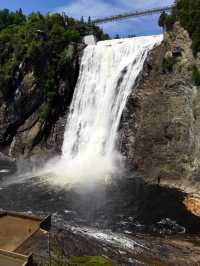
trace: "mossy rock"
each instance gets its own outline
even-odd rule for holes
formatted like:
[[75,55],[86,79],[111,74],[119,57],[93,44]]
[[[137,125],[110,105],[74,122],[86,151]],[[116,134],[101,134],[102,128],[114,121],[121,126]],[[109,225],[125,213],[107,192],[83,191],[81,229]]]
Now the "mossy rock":
[[70,260],[69,265],[75,265],[80,266],[78,265],[93,266],[91,265],[100,266],[102,265],[107,266],[116,266],[118,265],[100,256],[93,256],[95,257],[89,256],[84,256],[82,257],[72,257]]
[[193,66],[192,75],[192,79],[193,83],[197,86],[200,86],[200,72],[196,65]]
[[163,175],[170,175],[177,174],[177,172],[178,170],[176,165],[171,164],[168,164],[160,166],[160,174]]

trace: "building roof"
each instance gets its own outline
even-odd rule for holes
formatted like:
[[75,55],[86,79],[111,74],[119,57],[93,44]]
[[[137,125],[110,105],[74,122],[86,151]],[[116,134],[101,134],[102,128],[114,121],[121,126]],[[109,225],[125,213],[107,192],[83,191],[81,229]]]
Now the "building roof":
[[26,215],[13,212],[8,212],[0,212],[0,266],[19,266],[32,265],[30,261],[30,255],[33,251],[33,250],[37,243],[39,238],[44,240],[46,243],[46,238],[47,232],[50,228],[51,224],[51,217],[49,216],[44,219],[33,216]]

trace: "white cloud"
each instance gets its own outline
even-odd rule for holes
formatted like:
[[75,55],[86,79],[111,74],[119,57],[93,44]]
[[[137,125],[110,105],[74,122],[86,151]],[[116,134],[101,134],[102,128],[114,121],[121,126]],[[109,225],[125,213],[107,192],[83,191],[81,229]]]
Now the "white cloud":
[[[82,15],[86,20],[90,15],[92,19],[93,18],[105,17],[106,16],[118,14],[125,12],[129,12],[133,10],[143,9],[161,6],[165,6],[173,3],[173,0],[133,0],[135,1],[115,0],[108,1],[102,0],[74,0],[74,1],[65,6],[63,6],[56,8],[55,12],[66,12],[67,15],[80,19]],[[136,18],[123,21],[119,22],[115,22],[103,25],[102,26],[105,31],[112,35],[119,33],[132,34],[138,34],[138,26],[141,29],[143,23],[145,23],[147,27],[153,26],[155,32],[155,23],[157,24],[156,20],[154,15],[154,20],[146,18]],[[144,34],[150,32],[147,28],[144,30]],[[149,23],[147,25],[145,21]],[[137,28],[133,28],[137,25]],[[142,24],[139,26],[140,22]],[[156,27],[157,31],[159,29]],[[155,22],[152,24],[151,22]]]
[[122,11],[121,7],[118,7],[118,5],[114,6],[113,5],[100,0],[77,0],[72,3],[68,5],[59,7],[54,11],[59,12],[65,12],[70,16],[74,16],[72,17],[80,18],[81,16],[85,16],[83,17],[87,18],[90,16],[93,18],[105,16],[115,13],[116,14],[120,13]]

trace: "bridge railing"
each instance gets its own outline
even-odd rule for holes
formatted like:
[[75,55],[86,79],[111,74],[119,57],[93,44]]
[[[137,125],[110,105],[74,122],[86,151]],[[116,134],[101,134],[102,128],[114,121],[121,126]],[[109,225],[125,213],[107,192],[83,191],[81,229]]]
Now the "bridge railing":
[[112,21],[125,19],[131,17],[143,16],[152,14],[156,13],[160,13],[164,11],[170,11],[175,6],[173,5],[169,6],[167,6],[163,7],[150,9],[137,11],[129,12],[112,16],[110,16],[99,18],[93,20],[91,21],[95,24],[98,24],[110,22]]

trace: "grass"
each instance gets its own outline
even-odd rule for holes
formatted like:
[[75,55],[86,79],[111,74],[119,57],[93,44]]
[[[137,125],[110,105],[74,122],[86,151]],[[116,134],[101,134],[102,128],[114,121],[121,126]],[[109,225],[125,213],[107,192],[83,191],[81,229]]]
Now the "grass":
[[103,265],[106,266],[116,266],[118,265],[100,256],[93,256],[95,257],[89,256],[84,256],[82,257],[72,257],[70,260],[69,265],[73,265],[80,266],[78,265],[83,266],[81,265],[88,266],[94,266],[92,265],[99,266]]
[[160,266],[172,266],[171,264],[167,264],[164,262],[158,259],[153,258],[149,258],[139,255],[132,255],[132,258],[136,260],[149,265]]

